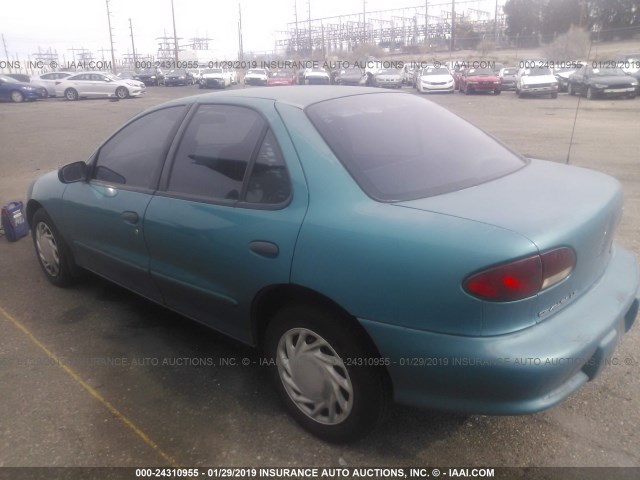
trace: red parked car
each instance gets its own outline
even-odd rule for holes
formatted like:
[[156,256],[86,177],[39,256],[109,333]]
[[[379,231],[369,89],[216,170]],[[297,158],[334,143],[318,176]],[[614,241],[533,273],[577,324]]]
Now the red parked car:
[[479,68],[477,69],[469,69],[465,70],[459,80],[459,89],[461,93],[470,94],[476,92],[492,92],[497,95],[501,93],[501,81],[499,77],[492,69],[486,68]]
[[297,78],[294,72],[290,70],[280,70],[275,72],[268,78],[267,85],[270,86],[282,86],[295,85],[297,82]]

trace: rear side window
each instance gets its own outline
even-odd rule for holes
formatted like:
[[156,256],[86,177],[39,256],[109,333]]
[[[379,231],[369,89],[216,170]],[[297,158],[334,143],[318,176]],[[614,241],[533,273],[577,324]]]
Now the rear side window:
[[260,115],[251,109],[236,106],[216,105],[201,105],[192,119],[181,141],[170,176],[168,191],[219,200],[240,200],[244,177],[248,166],[262,138],[266,124]]
[[477,128],[432,102],[412,95],[383,93],[344,97],[321,102],[308,107],[305,112],[324,139],[361,188],[372,198],[385,202],[409,200],[431,196],[466,188],[506,175],[524,166],[526,161]]

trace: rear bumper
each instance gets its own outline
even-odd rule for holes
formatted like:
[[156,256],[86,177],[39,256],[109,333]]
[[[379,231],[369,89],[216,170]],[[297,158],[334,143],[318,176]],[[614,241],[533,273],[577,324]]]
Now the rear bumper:
[[394,400],[404,404],[459,412],[506,415],[531,413],[552,407],[593,378],[608,364],[623,366],[625,361],[612,356],[621,336],[631,328],[637,314],[640,295],[638,268],[634,256],[618,247],[605,273],[590,290],[564,309],[538,324],[511,334],[489,337],[464,337],[417,330],[360,319],[387,364],[394,390]]

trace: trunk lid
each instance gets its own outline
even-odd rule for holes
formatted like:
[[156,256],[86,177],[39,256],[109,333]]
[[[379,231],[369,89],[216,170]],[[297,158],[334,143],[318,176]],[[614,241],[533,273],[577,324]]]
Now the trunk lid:
[[[518,322],[521,328],[543,320],[570,304],[592,286],[604,272],[612,255],[612,240],[622,212],[622,190],[618,181],[606,175],[593,171],[540,160],[531,160],[530,164],[511,174],[477,186],[437,196],[395,203],[395,205],[454,216],[480,222],[516,232],[527,238],[542,252],[561,246],[570,246],[576,252],[576,266],[568,278],[528,299],[518,301],[528,304],[531,317],[528,322]],[[499,303],[485,302],[485,319],[483,323],[483,334],[505,333],[505,324],[498,318],[507,311]]]

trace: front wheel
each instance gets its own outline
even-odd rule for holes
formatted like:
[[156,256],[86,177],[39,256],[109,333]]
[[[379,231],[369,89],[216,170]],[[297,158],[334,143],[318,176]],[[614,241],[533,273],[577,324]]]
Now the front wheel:
[[32,236],[39,262],[48,280],[53,284],[60,287],[64,287],[73,283],[77,269],[76,265],[68,248],[46,211],[42,207],[35,212],[31,222],[32,228]]
[[15,90],[11,92],[10,97],[12,101],[12,102],[19,103],[23,102],[24,101],[24,97],[22,93],[20,91],[16,90]]
[[117,98],[120,99],[126,99],[129,95],[129,94],[128,90],[124,87],[119,87],[116,91],[115,93]]
[[279,394],[291,415],[308,431],[324,440],[339,443],[355,440],[374,428],[383,419],[388,401],[388,396],[383,367],[366,360],[375,360],[363,334],[349,317],[301,305],[291,305],[279,311],[268,326],[264,343],[265,353],[270,364],[272,378]]

